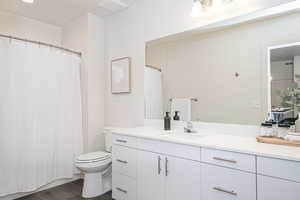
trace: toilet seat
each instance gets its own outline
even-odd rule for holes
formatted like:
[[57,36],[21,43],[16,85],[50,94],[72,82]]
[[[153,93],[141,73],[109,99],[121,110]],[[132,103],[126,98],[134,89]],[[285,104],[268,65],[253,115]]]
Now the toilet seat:
[[81,155],[77,158],[76,162],[79,163],[89,163],[103,161],[107,160],[111,158],[111,154],[107,152],[100,151],[98,152],[94,152]]

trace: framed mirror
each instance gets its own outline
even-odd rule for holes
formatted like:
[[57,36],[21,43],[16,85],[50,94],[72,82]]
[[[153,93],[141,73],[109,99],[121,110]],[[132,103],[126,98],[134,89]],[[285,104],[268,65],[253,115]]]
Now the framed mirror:
[[[181,120],[186,120],[217,123],[253,125],[259,125],[268,118],[270,113],[275,112],[274,108],[285,108],[280,106],[281,97],[274,94],[279,92],[291,83],[296,72],[292,67],[295,63],[291,54],[288,59],[284,60],[284,67],[282,72],[277,72],[269,65],[280,55],[282,50],[289,52],[299,46],[300,36],[300,13],[296,12],[256,21],[252,23],[246,23],[215,30],[206,30],[202,32],[183,33],[179,36],[170,36],[146,43],[146,65],[144,71],[145,82],[144,91],[145,119],[163,119],[164,112],[170,112],[173,119],[177,110]],[[296,115],[292,108],[287,108],[288,116],[292,118]],[[282,85],[275,84],[277,78],[282,79]],[[274,77],[272,83],[268,78]],[[271,76],[271,67],[274,74]],[[275,73],[283,73],[276,76]]]

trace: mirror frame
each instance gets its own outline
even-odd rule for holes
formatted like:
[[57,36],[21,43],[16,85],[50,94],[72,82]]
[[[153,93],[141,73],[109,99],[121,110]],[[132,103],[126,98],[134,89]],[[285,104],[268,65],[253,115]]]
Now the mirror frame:
[[268,59],[267,64],[267,82],[268,80],[267,89],[267,96],[268,106],[267,104],[268,110],[268,114],[272,113],[271,112],[272,107],[271,98],[271,83],[272,79],[271,72],[271,51],[277,49],[291,47],[296,46],[300,46],[300,42],[293,42],[295,43],[290,43],[279,45],[272,46],[268,47],[267,58]]

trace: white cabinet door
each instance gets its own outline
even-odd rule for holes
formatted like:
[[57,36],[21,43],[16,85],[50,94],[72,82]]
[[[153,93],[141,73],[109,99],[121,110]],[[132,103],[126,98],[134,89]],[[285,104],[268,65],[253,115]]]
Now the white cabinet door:
[[142,151],[139,151],[138,154],[138,179],[137,177],[138,200],[164,200],[164,175],[163,171],[164,161],[164,156],[154,153]]
[[201,167],[199,162],[178,158],[166,156],[164,164],[165,164],[164,169],[165,182],[166,190],[166,200],[185,200],[183,199],[192,200],[200,200],[200,194],[201,172]]
[[258,200],[299,200],[300,198],[300,183],[274,178],[258,175],[257,185],[258,195]]

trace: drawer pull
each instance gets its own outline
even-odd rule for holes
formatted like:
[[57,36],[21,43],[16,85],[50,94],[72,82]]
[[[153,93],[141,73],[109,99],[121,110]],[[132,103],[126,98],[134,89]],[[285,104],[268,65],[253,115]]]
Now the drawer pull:
[[127,194],[127,191],[122,189],[118,187],[116,189],[121,192]]
[[122,163],[123,164],[127,164],[129,162],[122,160],[118,159],[115,161]]
[[229,191],[221,188],[219,187],[214,187],[213,190],[221,192],[235,196],[237,196],[237,193],[233,191]]
[[168,176],[168,171],[169,173],[168,166],[168,159],[166,156],[165,161],[165,176]]
[[237,162],[238,161],[226,159],[218,157],[213,157],[214,160],[226,162],[232,163],[236,164]]
[[161,158],[162,157],[158,156],[158,172],[159,176],[161,172]]
[[126,140],[116,139],[117,142],[123,143],[127,143],[127,141]]

